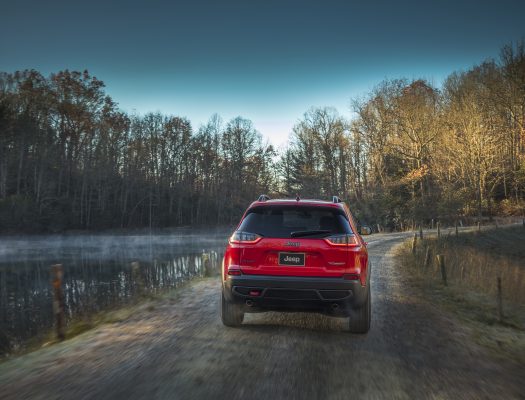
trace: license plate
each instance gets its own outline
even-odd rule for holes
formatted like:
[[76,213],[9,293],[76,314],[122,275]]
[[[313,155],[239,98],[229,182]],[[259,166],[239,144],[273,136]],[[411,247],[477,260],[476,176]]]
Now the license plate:
[[290,253],[280,252],[279,255],[279,265],[298,266],[304,266],[305,264],[305,254],[303,253]]

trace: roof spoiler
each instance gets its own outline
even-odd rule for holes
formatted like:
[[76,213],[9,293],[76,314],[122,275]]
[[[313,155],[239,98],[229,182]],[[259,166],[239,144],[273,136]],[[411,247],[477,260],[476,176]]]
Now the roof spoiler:
[[264,202],[270,200],[270,197],[264,194],[263,194],[259,196],[258,201],[260,202]]
[[342,203],[342,201],[339,197],[335,196],[332,197],[332,202],[335,203]]

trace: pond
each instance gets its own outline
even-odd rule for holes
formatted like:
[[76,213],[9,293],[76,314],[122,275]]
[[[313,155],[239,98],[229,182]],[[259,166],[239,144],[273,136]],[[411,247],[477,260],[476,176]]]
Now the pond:
[[50,272],[52,264],[62,264],[64,275],[62,288],[64,293],[66,321],[93,314],[97,312],[124,305],[146,294],[156,294],[179,285],[183,282],[194,277],[219,273],[225,246],[229,231],[225,230],[208,233],[201,233],[190,230],[178,230],[174,233],[125,235],[99,235],[4,237],[0,239],[0,356],[17,349],[30,339],[48,334],[53,326],[53,314],[51,278]]

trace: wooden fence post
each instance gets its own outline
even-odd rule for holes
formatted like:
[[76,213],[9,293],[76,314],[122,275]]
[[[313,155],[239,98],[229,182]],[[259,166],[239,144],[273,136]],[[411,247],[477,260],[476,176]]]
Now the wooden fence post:
[[447,286],[447,279],[445,263],[445,259],[444,255],[437,255],[437,259],[441,272],[441,274],[444,286]]
[[481,230],[481,224],[479,220],[477,223],[477,229],[479,233]]
[[137,261],[135,261],[131,263],[132,275],[132,279],[134,284],[136,284],[137,290],[137,294],[141,297],[144,293],[144,283],[141,274],[140,267],[140,263]]
[[417,240],[417,233],[414,233],[412,244],[412,254],[415,254],[416,250]]
[[437,235],[439,239],[441,235],[440,227],[440,223],[438,220],[437,225]]
[[419,227],[419,232],[420,238],[422,241],[423,237],[423,229],[421,224]]
[[459,221],[455,220],[455,234],[457,238],[458,235],[458,222]]
[[430,264],[431,252],[430,248],[427,244],[425,254],[424,268],[427,269],[429,264]]
[[211,276],[210,259],[210,254],[208,253],[203,253],[201,257],[203,268],[204,276]]
[[434,227],[434,219],[431,219],[431,228],[433,231]]
[[51,266],[51,276],[53,292],[53,312],[55,319],[57,337],[60,341],[65,339],[65,319],[64,300],[64,296],[62,288],[63,274],[63,269],[62,264],[55,264]]
[[502,322],[504,317],[503,312],[502,292],[502,290],[501,277],[497,277],[497,297],[498,309],[498,313],[499,321]]

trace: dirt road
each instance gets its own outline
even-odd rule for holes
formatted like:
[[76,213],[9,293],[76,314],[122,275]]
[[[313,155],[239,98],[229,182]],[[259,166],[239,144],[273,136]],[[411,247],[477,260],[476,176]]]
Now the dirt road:
[[61,344],[0,364],[0,398],[5,399],[198,399],[379,399],[482,399],[523,399],[525,394],[525,367],[509,361],[496,360],[483,349],[472,343],[466,330],[428,304],[416,302],[401,273],[394,268],[390,250],[407,235],[371,235],[369,246],[373,265],[372,326],[368,335],[354,335],[344,331],[342,321],[317,315],[268,313],[247,315],[244,326],[236,329],[223,327],[218,316],[219,279],[212,279],[196,282],[182,289],[178,300],[163,300],[152,310],[145,310],[133,318],[120,323],[104,326]]

